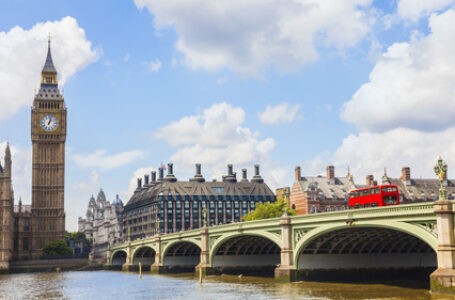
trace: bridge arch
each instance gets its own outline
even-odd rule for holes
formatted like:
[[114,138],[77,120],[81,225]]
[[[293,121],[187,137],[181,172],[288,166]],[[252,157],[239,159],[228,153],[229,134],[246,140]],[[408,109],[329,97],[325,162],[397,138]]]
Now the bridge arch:
[[273,274],[273,271],[280,262],[281,244],[281,240],[275,235],[269,233],[253,232],[246,232],[242,233],[234,233],[222,236],[217,239],[210,249],[210,263],[212,267],[217,269],[222,273],[258,275]]
[[179,271],[194,271],[194,267],[200,262],[201,248],[198,241],[192,239],[190,240],[179,240],[173,241],[167,244],[163,247],[162,256],[162,261],[164,266],[171,268],[179,269]]
[[349,226],[344,223],[333,224],[321,226],[308,232],[296,243],[294,253],[294,263],[297,269],[334,268],[358,268],[370,266],[375,267],[388,267],[381,260],[381,254],[388,253],[387,258],[392,265],[395,259],[395,266],[404,267],[411,267],[411,263],[416,267],[429,267],[436,264],[437,237],[430,232],[417,225],[403,222],[390,221],[382,222],[364,222]]
[[216,239],[214,243],[210,247],[210,264],[213,265],[213,258],[216,252],[221,245],[227,241],[233,238],[244,236],[254,236],[261,237],[274,243],[281,249],[282,245],[282,242],[280,237],[269,232],[237,232],[233,233],[227,234],[221,236]]
[[127,254],[125,250],[117,250],[112,253],[110,260],[111,265],[122,265],[126,262]]
[[155,260],[155,256],[156,252],[154,248],[152,246],[146,245],[141,245],[133,250],[132,255],[132,265],[139,265],[139,263],[144,266],[148,266],[153,264]]

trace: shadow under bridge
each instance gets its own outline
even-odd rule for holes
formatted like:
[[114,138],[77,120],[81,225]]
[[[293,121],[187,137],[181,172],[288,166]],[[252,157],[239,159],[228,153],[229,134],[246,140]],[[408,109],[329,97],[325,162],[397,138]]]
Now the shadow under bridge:
[[220,244],[217,248],[213,250],[211,259],[212,267],[216,269],[221,273],[232,274],[255,275],[273,277],[274,270],[280,262],[280,255],[281,249],[276,243],[262,236],[246,235],[231,237]]
[[383,228],[365,228],[359,227],[331,231],[318,236],[304,244],[298,251],[297,267],[300,279],[307,280],[354,281],[375,281],[404,279],[428,281],[429,274],[437,268],[437,261],[436,254],[432,247],[416,236],[396,230]]

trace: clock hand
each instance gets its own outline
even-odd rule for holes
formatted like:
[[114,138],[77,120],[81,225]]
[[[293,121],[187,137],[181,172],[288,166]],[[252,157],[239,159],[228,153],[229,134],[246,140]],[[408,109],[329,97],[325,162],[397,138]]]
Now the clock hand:
[[47,125],[49,126],[51,121],[53,120],[49,119]]

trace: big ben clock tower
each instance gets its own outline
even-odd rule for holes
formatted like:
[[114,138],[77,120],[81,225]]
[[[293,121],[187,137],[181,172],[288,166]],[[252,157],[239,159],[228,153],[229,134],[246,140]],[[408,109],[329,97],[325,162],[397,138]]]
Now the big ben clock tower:
[[33,236],[31,245],[32,257],[37,259],[41,254],[41,250],[45,244],[51,241],[64,238],[65,228],[64,192],[65,149],[67,114],[64,99],[58,88],[57,73],[52,60],[50,43],[49,39],[47,57],[41,75],[41,87],[35,96],[31,112],[31,135],[33,151],[32,190],[32,226]]

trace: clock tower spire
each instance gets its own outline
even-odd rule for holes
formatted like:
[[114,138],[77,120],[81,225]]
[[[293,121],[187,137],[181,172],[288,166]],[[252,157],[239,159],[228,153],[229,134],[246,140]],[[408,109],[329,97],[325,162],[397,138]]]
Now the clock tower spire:
[[41,86],[35,97],[31,111],[31,137],[33,148],[32,193],[32,235],[31,252],[32,258],[38,258],[41,254],[41,249],[46,243],[58,239],[63,239],[65,230],[64,195],[65,146],[66,136],[66,124],[67,112],[64,99],[58,87],[58,74],[52,59],[50,38],[49,37],[47,56],[41,74]]

